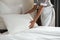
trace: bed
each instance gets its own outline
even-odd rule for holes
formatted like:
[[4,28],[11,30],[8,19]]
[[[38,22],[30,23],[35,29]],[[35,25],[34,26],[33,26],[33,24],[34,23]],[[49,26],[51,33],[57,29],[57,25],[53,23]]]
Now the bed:
[[36,27],[38,28],[34,28],[22,31],[14,34],[2,35],[0,36],[0,40],[60,40],[60,28],[58,27],[51,27],[41,26]]
[[[1,14],[0,17],[2,17],[3,20],[8,30],[8,31],[2,34],[0,34],[0,40],[60,40],[60,28],[58,27],[53,27],[45,26],[41,26],[35,25],[34,28],[30,29],[29,28],[28,26],[30,25],[30,21],[33,20],[31,16],[29,15],[31,14],[20,14],[22,15],[18,14]],[[27,19],[27,20],[26,21],[26,19]]]
[[[55,27],[39,26],[37,24],[34,26],[34,28],[31,29],[29,29],[29,27],[28,26],[30,25],[30,21],[33,20],[29,14],[26,14],[26,15],[23,14],[23,15],[20,15],[21,13],[25,13],[27,10],[30,10],[33,7],[33,1],[32,0],[29,0],[30,1],[26,0],[21,3],[24,3],[23,9],[21,10],[21,7],[22,5],[20,3],[22,0],[18,0],[17,2],[16,0],[13,1],[12,0],[0,0],[0,7],[1,9],[0,9],[0,16],[4,22],[6,27],[3,27],[8,29],[8,31],[2,34],[0,34],[0,40],[60,40],[60,31],[59,30],[60,30],[60,28],[57,27],[56,29]],[[26,6],[29,5],[29,7],[26,7]],[[31,5],[28,4],[31,3]],[[24,4],[26,3],[27,5]],[[28,1],[28,3],[26,3]],[[17,5],[15,5],[17,3]],[[27,15],[29,16],[27,17]],[[12,1],[12,4],[11,1]],[[23,12],[20,11],[23,11]],[[13,3],[15,3],[13,4]],[[30,7],[30,6],[32,6]],[[27,8],[25,9],[25,8]],[[22,20],[22,19],[24,19]],[[15,2],[14,1],[15,1]],[[19,2],[19,3],[18,3]],[[24,3],[25,2],[25,3]],[[27,19],[27,20],[26,20]],[[21,24],[22,23],[22,24]]]
[[[30,14],[20,14],[22,15],[18,14],[2,14],[1,13],[0,18],[1,16],[8,30],[9,31],[2,34],[0,34],[0,40],[60,40],[60,28],[58,27],[45,26],[41,26],[35,25],[34,28],[30,29],[29,28],[28,26],[30,25],[30,21],[33,20]],[[27,20],[26,21],[26,19],[27,19]]]
[[[19,1],[15,0],[0,0],[0,15],[5,15],[7,15],[11,14],[9,15],[13,14],[11,15],[16,14],[14,15],[19,14],[17,15],[22,14],[23,14],[27,11],[31,9],[32,9],[32,8],[34,5],[34,1],[32,0],[27,1],[29,0],[17,0]],[[7,25],[4,25],[3,21],[1,17],[1,16],[0,17],[0,29],[7,29],[6,26]],[[33,15],[33,14],[32,13],[32,15]]]

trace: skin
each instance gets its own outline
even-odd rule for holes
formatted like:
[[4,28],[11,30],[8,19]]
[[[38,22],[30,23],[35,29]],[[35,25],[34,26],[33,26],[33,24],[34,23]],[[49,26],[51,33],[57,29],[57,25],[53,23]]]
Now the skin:
[[[43,5],[41,5],[38,7],[38,11],[34,18],[30,23],[31,23],[29,27],[30,29],[34,27],[34,25],[38,19],[39,17],[42,13],[43,9]],[[27,12],[25,13],[31,13],[36,10],[37,6],[38,5],[34,5],[34,7],[30,10]],[[45,0],[45,1],[46,1],[47,0]]]
[[36,10],[37,6],[38,5],[34,5],[34,7],[30,10],[25,13],[25,14],[34,12]]
[[39,9],[33,20],[30,22],[32,24],[28,27],[30,28],[33,28],[34,26],[34,25],[38,19],[42,12],[43,7],[42,4],[39,8]]

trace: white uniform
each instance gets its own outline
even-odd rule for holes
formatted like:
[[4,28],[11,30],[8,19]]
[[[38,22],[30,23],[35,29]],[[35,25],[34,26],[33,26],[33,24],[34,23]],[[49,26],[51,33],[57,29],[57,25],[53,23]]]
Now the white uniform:
[[[48,0],[44,1],[46,0],[40,0],[39,4],[44,6],[43,9],[41,16],[42,27],[43,26],[55,26],[55,11],[52,4],[51,4],[50,0]],[[35,4],[36,4],[36,0],[35,0]]]

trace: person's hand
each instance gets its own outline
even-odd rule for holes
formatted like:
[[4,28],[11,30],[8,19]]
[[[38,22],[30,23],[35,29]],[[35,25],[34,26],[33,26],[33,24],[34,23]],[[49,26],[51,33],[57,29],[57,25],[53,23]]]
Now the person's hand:
[[31,23],[29,27],[30,29],[34,27],[35,21],[31,21],[30,23]]

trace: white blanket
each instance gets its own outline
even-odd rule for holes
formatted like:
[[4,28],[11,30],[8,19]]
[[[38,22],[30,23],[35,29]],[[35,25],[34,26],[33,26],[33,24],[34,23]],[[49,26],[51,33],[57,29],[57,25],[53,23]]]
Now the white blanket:
[[37,27],[39,28],[35,28],[27,30],[14,34],[2,35],[0,36],[0,40],[60,40],[60,28],[58,27],[54,28],[56,27]]

